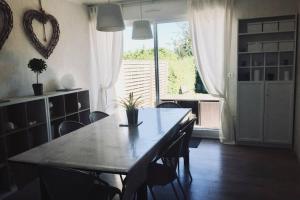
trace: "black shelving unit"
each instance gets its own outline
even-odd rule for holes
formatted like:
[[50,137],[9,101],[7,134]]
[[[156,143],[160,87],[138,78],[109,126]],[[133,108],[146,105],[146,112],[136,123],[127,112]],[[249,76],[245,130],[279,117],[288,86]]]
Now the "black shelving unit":
[[0,199],[2,193],[8,192],[14,184],[12,176],[7,163],[8,158],[48,142],[50,140],[59,137],[58,130],[59,124],[65,120],[69,120],[81,122],[85,124],[89,124],[89,120],[88,118],[90,111],[89,94],[89,90],[79,90],[81,91],[65,92],[55,92],[41,97],[21,98],[11,99],[10,102],[0,103]]

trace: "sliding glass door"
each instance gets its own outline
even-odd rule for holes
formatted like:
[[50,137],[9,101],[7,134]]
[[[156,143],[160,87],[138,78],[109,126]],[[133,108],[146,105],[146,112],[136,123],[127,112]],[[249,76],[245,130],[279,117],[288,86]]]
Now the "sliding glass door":
[[141,96],[142,98],[144,107],[153,107],[158,103],[164,101],[173,101],[178,103],[183,107],[191,108],[198,119],[196,124],[202,128],[219,128],[219,105],[218,101],[211,101],[210,97],[207,93],[197,71],[192,51],[191,34],[190,36],[189,25],[187,21],[177,21],[179,22],[158,23],[154,23],[152,27],[154,39],[146,40],[132,40],[132,26],[127,26],[124,32],[124,50],[123,61],[119,78],[117,85],[118,92],[118,96],[122,98],[127,97],[130,92],[133,92],[135,96]]
[[143,106],[146,107],[151,107],[155,106],[156,101],[155,80],[155,73],[154,50],[154,39],[146,40],[132,40],[132,26],[127,26],[124,32],[124,47],[123,60],[117,85],[117,93],[120,98],[124,98],[128,96],[130,92],[133,92],[135,96],[142,96]]

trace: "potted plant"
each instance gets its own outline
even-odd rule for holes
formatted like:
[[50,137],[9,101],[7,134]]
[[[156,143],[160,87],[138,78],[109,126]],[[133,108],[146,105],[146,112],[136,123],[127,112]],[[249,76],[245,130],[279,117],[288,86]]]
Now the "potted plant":
[[43,95],[43,84],[39,83],[38,79],[40,74],[47,69],[47,65],[45,61],[42,59],[40,59],[34,58],[30,60],[28,64],[28,68],[30,68],[35,74],[36,72],[36,78],[37,82],[34,84],[32,84],[33,89],[36,96]]
[[138,108],[141,103],[141,97],[134,98],[134,96],[132,92],[129,95],[129,97],[122,100],[121,101],[121,102],[123,106],[126,110],[127,117],[128,121],[128,125],[132,126],[133,125],[137,125],[138,121]]

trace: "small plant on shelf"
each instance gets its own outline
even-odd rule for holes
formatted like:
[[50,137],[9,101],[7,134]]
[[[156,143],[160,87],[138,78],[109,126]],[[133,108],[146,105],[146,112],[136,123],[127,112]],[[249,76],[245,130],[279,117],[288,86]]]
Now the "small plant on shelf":
[[36,78],[37,82],[34,84],[32,84],[33,89],[36,96],[43,95],[43,84],[40,84],[39,81],[39,75],[45,71],[46,71],[47,67],[47,66],[46,62],[42,59],[40,59],[34,58],[30,60],[28,64],[28,68],[32,70],[35,74],[36,72]]
[[127,117],[128,121],[128,125],[137,125],[138,121],[138,108],[141,104],[142,103],[141,98],[141,96],[140,96],[136,98],[134,97],[133,92],[130,92],[128,98],[121,99],[121,103],[122,105],[126,110]]

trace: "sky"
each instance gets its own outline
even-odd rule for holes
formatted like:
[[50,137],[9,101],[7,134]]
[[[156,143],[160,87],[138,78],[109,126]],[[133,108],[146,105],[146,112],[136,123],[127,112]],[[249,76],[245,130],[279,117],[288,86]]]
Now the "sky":
[[[176,38],[181,32],[181,28],[183,24],[186,24],[186,22],[171,22],[173,23],[168,23],[158,24],[158,36],[159,48],[166,48],[172,50],[173,50],[172,39]],[[126,27],[125,31],[124,32],[124,52],[133,51],[137,50],[138,49],[143,49],[143,48],[147,49],[152,48],[154,47],[154,43],[153,39],[147,40],[133,40],[131,39],[132,31],[132,27]]]

